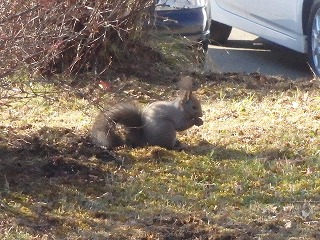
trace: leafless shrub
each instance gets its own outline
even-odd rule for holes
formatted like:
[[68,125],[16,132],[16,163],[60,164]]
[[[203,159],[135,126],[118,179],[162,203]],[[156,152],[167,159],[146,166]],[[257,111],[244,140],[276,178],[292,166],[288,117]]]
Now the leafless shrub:
[[140,36],[143,23],[149,18],[153,4],[153,0],[65,0],[1,0],[0,5],[0,79],[24,67],[30,71],[50,74],[60,72],[78,73],[85,70],[95,70],[101,72],[105,71],[109,65],[121,57],[126,46],[137,40]]

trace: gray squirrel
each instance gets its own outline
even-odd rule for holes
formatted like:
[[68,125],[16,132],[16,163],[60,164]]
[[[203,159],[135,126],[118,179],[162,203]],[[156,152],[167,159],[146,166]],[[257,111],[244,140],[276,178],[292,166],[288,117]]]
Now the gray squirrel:
[[[202,116],[202,111],[200,101],[192,95],[193,81],[189,76],[181,78],[179,85],[179,95],[174,101],[158,101],[150,104],[144,109],[134,102],[123,102],[115,105],[106,111],[102,112],[96,117],[91,130],[91,138],[93,143],[97,146],[108,149],[112,149],[124,145],[129,145],[133,147],[140,147],[148,145],[154,145],[170,149],[182,149],[186,147],[176,139],[176,132],[184,131],[190,128],[194,125],[199,126],[203,125]],[[122,131],[117,127],[122,125]]]

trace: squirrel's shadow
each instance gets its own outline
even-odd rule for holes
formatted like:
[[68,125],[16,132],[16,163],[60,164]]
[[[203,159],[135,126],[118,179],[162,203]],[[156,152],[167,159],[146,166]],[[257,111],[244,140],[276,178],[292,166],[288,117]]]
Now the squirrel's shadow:
[[200,156],[204,156],[209,158],[215,161],[229,160],[229,161],[257,159],[258,158],[263,160],[271,161],[275,160],[293,158],[297,157],[294,149],[278,148],[268,148],[263,151],[259,151],[254,153],[250,153],[243,149],[236,149],[226,146],[221,146],[212,144],[206,141],[204,141],[196,145],[188,147],[185,151],[189,154]]
[[254,157],[254,155],[246,152],[245,150],[240,150],[226,147],[212,144],[206,141],[203,141],[197,145],[189,146],[185,151],[190,154],[200,156],[205,156],[209,157],[214,160],[230,160],[245,159]]

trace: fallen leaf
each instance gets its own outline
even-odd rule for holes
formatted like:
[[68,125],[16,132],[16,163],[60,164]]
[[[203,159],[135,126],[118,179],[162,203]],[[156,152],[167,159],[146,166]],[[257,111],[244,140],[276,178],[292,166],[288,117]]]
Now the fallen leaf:
[[102,81],[99,82],[99,86],[100,88],[109,92],[111,92],[112,88],[110,83],[100,80]]

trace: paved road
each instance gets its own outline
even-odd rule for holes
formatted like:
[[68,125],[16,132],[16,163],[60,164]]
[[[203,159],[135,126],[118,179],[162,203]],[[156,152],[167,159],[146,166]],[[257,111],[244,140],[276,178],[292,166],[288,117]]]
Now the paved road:
[[216,72],[244,72],[248,73],[253,72],[259,72],[266,75],[279,76],[277,75],[288,77],[292,79],[306,78],[312,78],[312,74],[306,60],[306,56],[304,55],[262,39],[250,34],[237,29],[233,29],[227,43],[223,46],[210,45],[208,52],[208,56],[207,67]]

